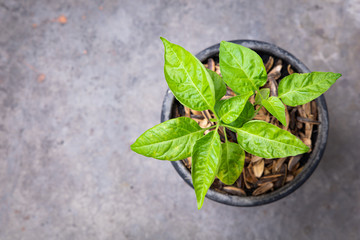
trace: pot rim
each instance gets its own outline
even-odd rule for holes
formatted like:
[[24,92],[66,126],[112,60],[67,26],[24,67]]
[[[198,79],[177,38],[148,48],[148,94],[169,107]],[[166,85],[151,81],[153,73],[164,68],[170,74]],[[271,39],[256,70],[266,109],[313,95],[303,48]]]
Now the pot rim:
[[[267,204],[281,199],[290,194],[300,187],[313,173],[320,161],[326,147],[329,126],[328,113],[325,97],[322,95],[316,99],[318,114],[318,119],[321,123],[318,127],[318,134],[312,152],[309,154],[308,159],[304,166],[304,168],[293,180],[282,187],[272,192],[257,196],[239,196],[223,194],[212,189],[208,190],[206,197],[213,200],[227,205],[243,207],[255,206]],[[232,40],[234,41],[229,41],[249,48],[253,50],[262,52],[269,55],[274,56],[283,60],[290,64],[298,73],[306,73],[310,71],[303,63],[290,53],[283,49],[273,44],[262,41],[252,40]],[[171,116],[171,111],[175,98],[170,89],[168,89],[164,98],[161,116],[161,122],[169,120]],[[188,184],[193,188],[191,174],[181,161],[172,161],[171,163],[178,173],[184,180]],[[216,44],[198,53],[196,56],[201,62],[214,55],[219,53],[220,44]]]

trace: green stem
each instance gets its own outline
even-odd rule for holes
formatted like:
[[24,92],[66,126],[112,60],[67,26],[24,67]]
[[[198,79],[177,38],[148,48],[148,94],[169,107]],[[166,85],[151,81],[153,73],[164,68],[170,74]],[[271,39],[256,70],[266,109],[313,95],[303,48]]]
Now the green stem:
[[214,108],[209,109],[212,111],[215,117],[215,119],[219,120],[216,122],[220,121],[220,119],[214,109]]
[[225,141],[225,142],[229,141],[227,139],[226,128],[223,126],[224,135]]
[[261,100],[263,100],[264,99],[261,94],[259,89],[259,87],[256,91],[259,96],[260,96]]
[[217,125],[212,125],[212,126],[205,128],[203,128],[201,129],[205,131],[211,129],[215,127],[217,127]]
[[[257,115],[259,111],[263,106],[264,105],[260,104],[259,108],[257,109],[256,110],[254,113],[253,117],[250,119],[252,119]],[[261,101],[262,103],[262,99],[263,101],[264,99],[261,94],[259,88],[256,89],[257,95],[259,95],[261,99]]]
[[216,131],[217,132],[220,126],[219,122],[216,126],[215,132]]
[[255,111],[253,116],[252,119],[256,116],[259,111],[263,106],[261,103],[258,109],[255,110],[257,111]]

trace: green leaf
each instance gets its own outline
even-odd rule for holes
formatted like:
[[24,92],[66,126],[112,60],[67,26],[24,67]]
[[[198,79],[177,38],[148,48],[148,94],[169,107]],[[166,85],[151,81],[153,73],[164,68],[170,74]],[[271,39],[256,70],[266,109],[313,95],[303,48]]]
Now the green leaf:
[[278,89],[278,96],[286,105],[293,106],[302,105],[313,100],[318,97],[329,89],[336,81],[342,75],[338,73],[326,72],[313,72],[311,73],[305,73],[301,74],[295,73],[291,75],[287,76],[281,80]]
[[239,116],[243,110],[245,105],[249,98],[249,97],[254,94],[252,92],[248,92],[248,93],[229,98],[223,101],[221,101],[218,112],[221,120],[226,123],[230,123],[236,120]]
[[218,178],[224,183],[228,185],[231,185],[235,183],[235,182],[239,177],[243,169],[245,157],[245,153],[243,149],[237,144],[232,142],[226,141],[226,142],[222,144],[222,155],[219,168],[217,175]]
[[239,128],[243,126],[243,124],[244,124],[249,121],[254,117],[255,109],[254,111],[254,106],[248,101],[247,101],[243,110],[238,118],[233,122],[228,125],[232,126],[237,127]]
[[[263,88],[259,90],[261,91],[257,93],[255,97],[255,104],[256,104],[260,105],[263,98],[264,99],[268,99],[270,94],[270,89],[268,88]],[[261,94],[261,98],[260,96]]]
[[174,161],[183,159],[191,156],[192,147],[197,140],[202,137],[205,130],[200,127],[194,119],[183,117],[172,119],[157,125],[143,133],[131,146],[131,149],[135,152],[142,155],[162,160],[167,160]]
[[254,155],[265,158],[281,158],[289,156],[293,156],[308,152],[309,148],[299,139],[287,131],[281,129],[269,123],[262,121],[257,120],[253,120],[246,123],[240,128],[232,128],[237,132],[238,136],[238,142],[243,149],[248,152]]
[[161,38],[165,48],[165,63],[164,68],[165,78],[169,87],[176,98],[184,105],[194,110],[201,111],[208,109],[212,109],[215,104],[215,93],[213,81],[203,65],[197,58],[180,46],[171,43],[164,38]]
[[198,210],[202,207],[206,193],[209,188],[213,182],[218,170],[219,165],[221,156],[221,143],[220,138],[217,131],[212,131],[200,139],[196,141],[193,149],[192,158],[192,178],[193,184],[195,191],[197,200]]
[[211,77],[211,78],[213,81],[214,86],[215,90],[215,100],[218,101],[226,94],[226,86],[224,82],[220,76],[215,72],[209,69],[206,69]]
[[225,82],[231,89],[237,93],[246,93],[250,91],[254,91],[265,84],[267,80],[267,75],[265,67],[261,58],[257,53],[247,48],[240,45],[228,42],[222,41],[220,45],[220,51],[219,56],[221,73]]
[[262,105],[275,117],[285,126],[287,125],[286,120],[285,107],[284,105],[279,98],[275,97],[270,97],[270,98],[262,100]]

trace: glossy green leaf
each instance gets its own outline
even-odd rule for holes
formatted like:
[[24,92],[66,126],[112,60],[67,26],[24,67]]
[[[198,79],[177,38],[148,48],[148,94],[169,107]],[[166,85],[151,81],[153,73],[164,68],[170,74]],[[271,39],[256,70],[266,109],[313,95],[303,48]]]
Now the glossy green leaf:
[[194,110],[201,111],[208,109],[212,109],[215,104],[215,93],[213,81],[203,65],[197,58],[180,46],[172,43],[161,37],[165,48],[165,60],[164,71],[166,80],[170,89],[176,98],[184,105]]
[[205,130],[200,127],[194,119],[183,117],[172,119],[157,125],[143,133],[131,146],[131,149],[135,152],[142,155],[162,160],[172,160],[170,161],[180,160],[191,156],[192,147],[198,139],[202,137]]
[[218,170],[221,156],[221,143],[220,138],[217,132],[212,131],[200,139],[196,141],[193,149],[192,158],[192,178],[193,184],[195,191],[197,200],[198,210],[202,207],[206,193],[209,188],[213,182]]
[[284,105],[279,98],[275,97],[270,97],[270,98],[262,100],[262,104],[266,109],[268,111],[276,118],[285,126],[287,125],[286,120],[285,107]]
[[[260,105],[263,98],[264,99],[268,99],[270,94],[270,89],[268,88],[263,88],[259,90],[261,91],[257,93],[255,97],[255,104]],[[260,96],[261,94],[261,98]]]
[[318,97],[329,89],[336,81],[342,75],[338,73],[326,72],[313,72],[311,73],[305,73],[301,74],[295,73],[291,75],[287,76],[281,80],[278,89],[278,96],[286,105],[293,106],[302,105],[313,100]]
[[219,54],[220,64],[221,73],[225,82],[231,89],[237,93],[246,93],[250,91],[254,91],[265,84],[267,80],[267,74],[262,60],[260,56],[255,52],[247,48],[240,45],[228,42],[222,41],[220,45],[220,50]]
[[243,110],[238,118],[233,122],[228,125],[232,126],[237,127],[239,128],[243,126],[243,124],[244,124],[249,121],[254,117],[255,109],[254,111],[254,106],[248,101],[247,101]]
[[244,109],[245,105],[249,98],[249,97],[254,94],[251,92],[249,92],[244,94],[233,97],[230,98],[223,101],[222,100],[218,111],[221,121],[222,121],[226,123],[230,123],[236,120]]
[[224,183],[228,185],[231,185],[235,183],[235,182],[239,177],[243,169],[245,157],[245,153],[243,149],[241,149],[240,145],[232,142],[226,141],[226,142],[222,144],[222,155],[219,168],[217,175],[218,178]]
[[213,81],[215,92],[215,100],[218,101],[226,94],[226,86],[224,82],[220,76],[215,72],[209,69],[206,69],[211,77],[211,78]]
[[293,156],[304,153],[308,152],[309,148],[299,139],[295,136],[290,133],[271,124],[266,122],[257,120],[253,120],[246,123],[240,128],[232,128],[237,132],[238,136],[238,142],[243,149],[248,152],[254,155],[265,158],[281,158],[289,156]]

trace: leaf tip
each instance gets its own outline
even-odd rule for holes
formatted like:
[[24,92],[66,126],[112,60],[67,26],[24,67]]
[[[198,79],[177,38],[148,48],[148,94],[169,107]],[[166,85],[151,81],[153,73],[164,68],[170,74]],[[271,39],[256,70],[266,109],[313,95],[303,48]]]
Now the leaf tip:
[[201,208],[202,208],[204,199],[201,200],[203,201],[199,200],[197,202],[197,207],[199,211]]
[[311,148],[303,143],[303,152],[301,153],[305,153],[309,152],[310,149]]
[[130,147],[132,151],[135,143],[135,142],[130,145]]
[[223,41],[220,42],[220,46],[223,46],[229,44],[229,42],[223,40]]
[[134,152],[138,153],[138,151],[136,149],[136,141],[130,145],[130,149]]
[[165,47],[165,45],[170,43],[168,40],[163,37],[160,37],[160,38],[164,45]]

